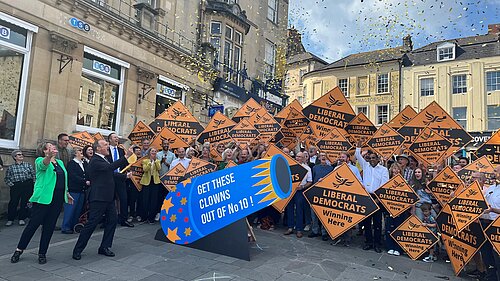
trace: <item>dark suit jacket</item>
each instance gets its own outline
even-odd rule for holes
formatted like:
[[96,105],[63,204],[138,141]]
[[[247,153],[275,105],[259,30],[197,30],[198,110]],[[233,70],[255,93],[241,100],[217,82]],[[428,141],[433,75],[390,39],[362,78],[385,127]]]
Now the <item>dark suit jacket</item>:
[[83,162],[84,170],[82,170],[78,163],[72,160],[70,160],[67,165],[68,181],[68,190],[71,192],[83,193],[87,188],[88,186],[84,183],[88,180],[89,180],[87,175],[86,174],[86,170],[88,169],[88,165],[85,161]]
[[91,187],[89,195],[89,201],[102,201],[109,202],[113,201],[115,193],[114,170],[122,166],[126,166],[128,162],[126,158],[124,157],[114,162],[108,162],[102,157],[98,155],[94,155],[90,161],[88,168],[88,175],[91,182]]
[[[124,183],[126,179],[126,174],[122,173],[118,173],[116,172],[114,173],[115,179],[116,182],[118,179],[122,183]],[[123,158],[125,158],[125,152],[123,148],[117,147],[118,150],[119,160]],[[112,153],[113,153],[110,146],[109,150],[109,155],[105,157],[111,164],[113,161]],[[128,161],[124,164],[119,166],[119,170],[121,171],[123,169],[128,165]]]

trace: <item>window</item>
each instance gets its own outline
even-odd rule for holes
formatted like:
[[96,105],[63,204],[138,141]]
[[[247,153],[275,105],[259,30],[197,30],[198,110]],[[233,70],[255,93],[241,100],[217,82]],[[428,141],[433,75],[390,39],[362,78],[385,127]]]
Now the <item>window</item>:
[[452,108],[452,113],[453,119],[455,119],[465,130],[466,128],[466,124],[467,108],[465,107],[456,107]]
[[237,31],[235,31],[234,34],[234,42],[237,44],[241,45],[242,43],[242,33]]
[[224,50],[224,55],[223,60],[224,66],[223,70],[225,79],[228,81],[232,79],[233,71],[231,67],[231,63],[233,55],[233,46],[232,42],[228,41],[225,41]]
[[305,74],[307,70],[305,69],[300,69],[299,72],[299,83],[301,86],[302,82],[302,78]]
[[368,116],[368,106],[359,106],[355,109],[357,110],[357,114],[359,114],[361,112],[367,116]]
[[83,88],[84,87],[80,86],[79,93],[79,101],[82,101],[82,96]]
[[265,56],[264,60],[265,66],[265,77],[269,79],[273,77],[274,76],[275,68],[275,44],[268,40],[266,40],[265,51]]
[[[95,91],[90,89],[88,91],[87,103],[94,105],[95,103]],[[82,86],[81,87],[82,89]]]
[[466,78],[467,80],[467,75],[463,74],[464,75],[456,75],[452,76],[452,93],[454,94],[458,94],[467,93],[467,83]]
[[377,105],[377,125],[381,125],[388,122],[389,118],[389,105]]
[[226,40],[230,40],[233,39],[233,30],[230,26],[226,26],[225,33]]
[[220,38],[218,37],[211,37],[211,38],[210,42],[215,49],[215,53],[214,64],[217,69],[219,69],[220,51]]
[[211,34],[219,34],[220,36],[221,32],[221,23],[219,22],[211,22]]
[[486,75],[486,80],[487,90],[488,92],[500,90],[500,71],[496,71],[492,72],[487,72]]
[[274,23],[277,23],[277,18],[278,20],[277,14],[278,4],[278,0],[268,0],[268,11],[267,18]]
[[[125,67],[130,67],[128,63],[121,61],[108,55],[84,46],[84,51],[83,66],[81,80],[81,88],[83,93],[87,93],[87,98],[83,97],[84,101],[79,101],[78,106],[78,111],[83,118],[77,119],[77,130],[86,130],[90,132],[97,132],[108,133],[111,131],[118,131],[118,123],[120,115],[124,76]],[[78,126],[86,126],[79,128]]]
[[423,96],[433,96],[434,94],[434,79],[432,78],[423,78],[425,79],[420,79],[420,95]]
[[39,32],[37,27],[0,12],[0,83],[2,87],[0,106],[0,147],[9,148],[18,148],[22,128],[24,127],[23,116],[25,104],[26,92],[27,83],[28,79],[32,37],[34,33]]
[[444,43],[437,47],[437,61],[444,61],[451,60],[455,59],[455,44],[451,43]]
[[385,74],[378,74],[377,77],[377,93],[388,93],[389,91],[389,74],[387,73]]
[[348,83],[348,79],[346,78],[342,79],[339,79],[338,81],[338,85],[340,89],[347,98],[349,96]]
[[[235,46],[234,49],[233,70],[237,72],[238,71],[241,69],[241,49],[243,49],[239,46]],[[237,76],[236,83],[237,81],[237,85],[243,84],[242,83],[242,79],[239,78],[241,78],[240,75],[236,75],[236,73],[235,72],[235,76]]]
[[488,105],[487,108],[487,113],[488,119],[487,130],[491,131],[495,131],[499,129],[500,127],[500,106],[496,105]]
[[86,126],[90,126],[89,127],[93,125],[92,122],[93,124],[92,120],[93,122],[93,116],[88,114],[85,117],[84,125]]

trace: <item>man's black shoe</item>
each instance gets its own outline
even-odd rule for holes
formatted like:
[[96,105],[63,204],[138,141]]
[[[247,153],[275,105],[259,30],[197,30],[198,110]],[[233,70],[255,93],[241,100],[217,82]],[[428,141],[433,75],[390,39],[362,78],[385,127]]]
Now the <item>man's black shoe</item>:
[[125,221],[121,223],[121,226],[128,227],[134,227],[134,224],[131,223],[127,221]]
[[308,236],[310,238],[319,237],[320,235],[321,234],[311,232]]
[[19,261],[20,257],[23,252],[24,251],[20,251],[16,250],[11,258],[11,263],[17,263]]
[[81,253],[78,253],[74,252],[72,256],[73,259],[76,260],[80,260],[81,258]]
[[380,247],[379,246],[375,246],[374,249],[375,252],[377,253],[381,253],[382,251]]
[[368,244],[364,246],[363,249],[364,250],[369,250],[373,249],[373,245],[370,245]]
[[44,254],[39,254],[38,260],[39,264],[46,264],[47,262],[46,255]]
[[328,235],[322,235],[322,240],[324,241],[328,241],[329,239]]
[[99,247],[98,254],[103,255],[110,257],[114,257],[116,255],[108,248],[100,248]]

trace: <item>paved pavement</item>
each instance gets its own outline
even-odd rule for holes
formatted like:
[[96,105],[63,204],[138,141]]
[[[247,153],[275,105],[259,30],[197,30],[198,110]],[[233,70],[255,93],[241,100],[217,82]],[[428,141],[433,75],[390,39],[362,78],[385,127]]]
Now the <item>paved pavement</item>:
[[412,261],[406,256],[394,257],[384,253],[378,254],[373,251],[363,251],[357,242],[350,247],[335,246],[316,238],[312,239],[306,237],[298,239],[294,236],[283,236],[284,228],[272,231],[255,230],[258,243],[250,243],[251,251],[251,261],[246,261],[158,241],[153,239],[159,225],[138,225],[133,228],[118,227],[112,250],[116,253],[116,257],[110,258],[97,254],[97,248],[102,237],[102,230],[97,231],[93,236],[80,261],[76,261],[71,258],[72,249],[76,242],[77,234],[65,235],[55,232],[47,255],[48,263],[42,266],[37,263],[38,232],[17,264],[10,264],[10,257],[15,248],[22,230],[21,226],[4,227],[4,221],[0,221],[0,280],[86,280],[255,280],[281,280],[285,281],[334,280],[472,280],[465,277],[461,278],[455,277],[450,264],[440,261],[430,264],[419,261]]

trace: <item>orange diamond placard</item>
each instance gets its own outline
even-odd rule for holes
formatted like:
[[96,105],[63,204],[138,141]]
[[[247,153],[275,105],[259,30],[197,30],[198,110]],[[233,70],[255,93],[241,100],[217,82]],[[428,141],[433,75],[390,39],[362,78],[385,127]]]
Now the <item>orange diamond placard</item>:
[[305,108],[304,108],[303,113],[310,121],[310,125],[315,134],[320,138],[322,138],[326,136],[332,128],[338,128],[342,132],[344,132],[347,125],[355,116],[354,111],[339,87],[336,87],[324,95]]
[[281,127],[286,127],[294,132],[295,135],[300,136],[305,130],[309,123],[309,120],[304,116],[302,112],[297,110],[293,108],[291,108],[289,112],[290,112],[286,119],[282,122],[283,126]]
[[369,146],[379,154],[385,159],[389,159],[391,157],[395,154],[398,154],[400,149],[404,142],[404,137],[402,136],[395,130],[388,125],[384,124],[375,132],[370,140],[368,140],[367,145]]
[[351,142],[356,143],[361,140],[366,140],[373,136],[373,134],[378,130],[375,126],[364,113],[360,112],[356,117],[349,122],[345,129],[351,138],[350,137]]
[[344,163],[320,181],[315,184],[304,192],[306,199],[333,240],[354,226],[379,209],[378,205],[374,201],[370,195],[364,188],[347,164]]
[[412,144],[410,145],[409,150],[415,157],[423,162],[427,166],[432,164],[436,164],[452,155],[454,152],[454,148],[450,142],[430,128],[426,126],[421,132]]
[[335,163],[337,160],[341,152],[347,152],[352,146],[348,140],[344,136],[337,128],[332,128],[328,134],[324,138],[317,142],[317,147],[321,152],[325,152],[330,162]]
[[291,110],[294,109],[297,111],[302,112],[303,108],[299,101],[296,99],[295,99],[273,117],[281,124],[289,115]]
[[203,175],[213,172],[217,170],[217,166],[214,164],[204,160],[194,157],[193,157],[190,162],[188,167],[184,175],[186,179]]
[[485,174],[486,180],[485,184],[495,184],[495,176],[494,167],[489,160],[487,156],[484,156],[471,163],[463,168],[457,173],[460,179],[466,184],[471,178],[473,172],[480,172]]
[[395,116],[388,124],[391,127],[396,130],[400,129],[402,127],[417,115],[417,112],[409,105],[407,105],[404,109]]
[[181,138],[181,137],[177,135],[168,128],[164,127],[156,136],[152,141],[150,146],[155,148],[158,150],[162,149],[162,142],[164,141],[168,141],[170,149],[174,150],[181,147],[186,148],[190,146]]
[[427,227],[422,225],[422,222],[414,215],[412,215],[398,227],[390,234],[393,239],[399,244],[412,260],[417,260],[420,256],[426,252],[438,242],[438,239],[434,233]]
[[487,227],[484,231],[485,236],[490,242],[497,253],[500,253],[500,217],[497,217],[497,219]]
[[247,142],[249,143],[253,141],[258,135],[259,137],[259,131],[247,120],[249,119],[241,119],[241,121],[232,128],[232,130],[228,133],[232,140],[237,143],[239,142],[240,144],[240,148],[242,149],[246,148],[247,144]]
[[198,138],[198,142],[202,144],[206,142],[210,142],[212,144],[221,143],[221,142],[225,144],[231,141],[231,138],[228,133],[232,130],[236,123],[221,113],[217,111],[208,124]]
[[441,206],[445,206],[451,198],[451,193],[458,194],[464,187],[463,182],[459,179],[458,175],[454,172],[450,166],[446,166],[442,171],[438,173],[434,179],[430,183],[429,181],[428,187],[431,191]]
[[452,144],[456,151],[457,150],[464,146],[472,140],[471,135],[461,127],[459,123],[452,118],[437,102],[433,101],[425,108],[402,127],[399,129],[399,133],[405,137],[405,143],[412,143],[415,139],[425,127],[429,127],[444,138],[448,139]]
[[496,131],[496,132],[493,136],[480,147],[478,149],[474,154],[478,157],[486,156],[491,163],[495,166],[496,166],[500,165],[500,129]]
[[486,202],[483,194],[482,189],[477,181],[474,181],[472,184],[465,188],[462,192],[457,195],[448,203],[451,209],[451,212],[457,228],[459,232],[481,216],[484,211],[489,208]]
[[260,132],[259,139],[265,142],[267,142],[273,138],[273,137],[281,128],[280,124],[268,113],[266,113],[254,124],[255,128]]
[[449,205],[446,204],[436,219],[438,229],[444,244],[445,244],[445,248],[452,265],[454,271],[457,276],[465,266],[473,257],[478,250],[479,250],[486,240],[481,226],[478,222],[473,222],[459,232],[457,230],[451,212]]
[[142,191],[142,186],[140,182],[143,175],[143,168],[142,164],[143,160],[147,159],[147,157],[146,156],[139,159],[134,163],[131,165],[128,171],[132,173],[130,178],[132,182],[138,191]]
[[240,122],[243,118],[247,118],[251,116],[261,109],[262,109],[262,106],[252,98],[251,97],[248,101],[243,104],[240,108],[234,115],[232,119],[235,122]]
[[142,140],[146,139],[150,140],[154,138],[155,136],[155,132],[147,125],[143,122],[139,121],[134,127],[130,134],[129,134],[128,138],[133,144],[140,145],[142,141]]
[[185,106],[181,101],[177,101],[162,113],[156,117],[154,121],[149,124],[149,127],[156,133],[160,132],[163,127],[167,127],[174,133],[180,137],[185,141],[189,143],[200,134],[203,130],[203,128],[198,121]]
[[175,192],[176,190],[176,185],[182,180],[180,179],[184,177],[186,170],[183,165],[179,163],[169,171],[160,177],[161,182],[166,189],[170,192]]
[[272,206],[281,213],[285,210],[285,208],[293,197],[296,191],[302,180],[307,173],[307,170],[299,164],[296,160],[292,158],[287,154],[286,155],[283,151],[273,144],[269,144],[268,151],[267,149],[265,157],[272,157],[273,155],[280,154],[284,156],[287,160],[290,167],[292,179],[292,190],[290,196],[275,203]]
[[77,147],[82,148],[88,145],[92,146],[94,144],[95,140],[91,134],[86,131],[82,131],[84,132],[80,132],[74,133],[68,136],[69,138],[69,142],[72,147]]
[[419,200],[418,196],[401,175],[396,175],[375,191],[375,194],[380,201],[392,217],[397,217],[406,210],[413,206]]

